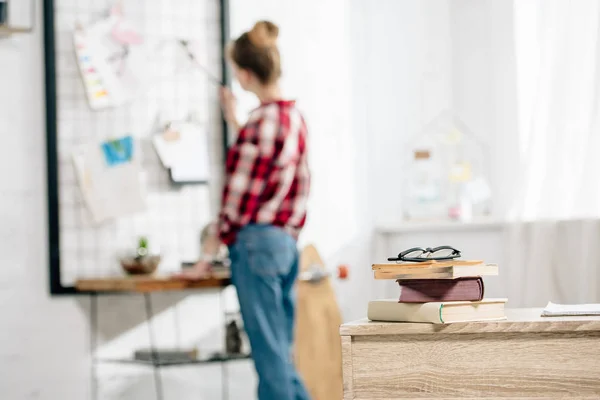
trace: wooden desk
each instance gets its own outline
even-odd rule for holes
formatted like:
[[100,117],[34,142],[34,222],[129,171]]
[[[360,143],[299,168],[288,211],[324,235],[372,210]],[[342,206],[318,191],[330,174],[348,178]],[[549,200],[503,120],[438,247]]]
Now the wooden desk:
[[600,317],[540,317],[541,309],[507,310],[507,320],[495,322],[463,323],[444,325],[373,322],[362,320],[342,325],[340,329],[343,352],[344,399],[455,399],[459,398],[482,399],[539,399],[543,398],[600,399]]

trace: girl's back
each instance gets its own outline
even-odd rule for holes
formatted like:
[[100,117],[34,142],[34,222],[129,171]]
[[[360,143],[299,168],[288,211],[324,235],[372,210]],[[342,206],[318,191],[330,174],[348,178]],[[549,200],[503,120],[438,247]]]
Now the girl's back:
[[[227,196],[239,196],[238,206],[224,212],[241,225],[250,223],[271,224],[282,227],[296,237],[306,220],[306,204],[309,190],[310,176],[307,159],[307,131],[304,119],[293,101],[279,100],[265,103],[252,112],[247,123],[240,131],[237,141],[228,154],[227,171],[232,183],[236,181],[240,184],[235,187],[237,193],[228,192]],[[231,184],[229,191],[235,190]]]

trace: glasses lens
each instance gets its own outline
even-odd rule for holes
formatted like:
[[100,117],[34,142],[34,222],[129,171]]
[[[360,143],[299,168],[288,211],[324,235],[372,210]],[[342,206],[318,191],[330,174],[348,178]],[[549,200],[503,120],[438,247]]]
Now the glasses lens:
[[435,251],[432,255],[432,257],[441,258],[447,257],[451,256],[455,254],[455,251],[451,249],[441,249],[437,251]]
[[424,252],[421,250],[414,250],[410,252],[403,255],[403,258],[419,258],[423,256]]

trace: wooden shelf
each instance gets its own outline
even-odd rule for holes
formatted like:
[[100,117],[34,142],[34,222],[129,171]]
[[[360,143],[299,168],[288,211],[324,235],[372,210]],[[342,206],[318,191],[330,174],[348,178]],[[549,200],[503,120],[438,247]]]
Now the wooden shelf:
[[75,285],[76,289],[81,292],[108,293],[130,292],[143,293],[165,291],[175,291],[195,289],[222,288],[231,285],[230,274],[220,274],[194,282],[175,279],[170,277],[148,276],[114,277],[78,279]]

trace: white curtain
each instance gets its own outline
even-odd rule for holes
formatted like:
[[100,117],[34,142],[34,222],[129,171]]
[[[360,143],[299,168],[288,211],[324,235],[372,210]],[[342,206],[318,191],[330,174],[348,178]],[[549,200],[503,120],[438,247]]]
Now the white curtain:
[[514,5],[517,104],[519,127],[519,142],[515,144],[520,154],[520,174],[514,177],[514,198],[503,240],[504,266],[504,290],[512,307],[544,306],[548,301],[567,303],[600,302],[600,170],[600,2],[596,0],[515,0]]
[[510,307],[544,307],[548,301],[567,304],[586,303],[600,303],[600,220],[588,219],[584,220],[524,222],[508,224],[504,230],[502,243],[503,255],[497,293],[508,298]]
[[515,178],[515,198],[510,217],[517,220],[564,219],[600,217],[600,90],[600,2],[596,0],[519,0],[514,2],[517,74],[521,175]]

